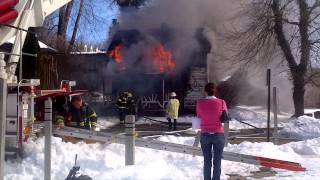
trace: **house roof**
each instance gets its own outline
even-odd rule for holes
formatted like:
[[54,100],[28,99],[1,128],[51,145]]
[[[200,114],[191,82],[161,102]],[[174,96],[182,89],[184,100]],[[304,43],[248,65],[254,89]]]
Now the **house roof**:
[[[58,51],[57,50],[47,45],[40,41],[38,41],[38,42],[40,49],[49,49],[54,51]],[[15,36],[13,37],[6,42],[6,43],[13,44],[14,44],[14,42],[16,37]]]

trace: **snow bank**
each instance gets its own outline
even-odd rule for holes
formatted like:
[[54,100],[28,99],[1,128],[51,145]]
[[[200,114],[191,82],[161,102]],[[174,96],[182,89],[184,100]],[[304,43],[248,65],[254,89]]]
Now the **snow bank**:
[[295,119],[291,119],[288,123],[284,123],[282,124],[283,128],[284,129],[280,130],[279,135],[282,136],[290,138],[305,139],[310,139],[320,137],[320,121],[319,119],[315,119],[311,117],[307,116],[302,116],[300,117]]
[[[266,108],[259,106],[238,106],[234,108],[229,110],[229,113],[232,118],[232,120],[229,124],[231,129],[237,130],[242,129],[247,129],[254,128],[240,122],[238,121],[244,121],[242,122],[248,123],[256,127],[261,128],[266,128],[267,126],[267,112]],[[282,112],[278,115],[278,121],[281,122],[285,122],[289,119],[290,115],[290,114]],[[273,115],[272,111],[271,114],[270,127],[274,127]]]
[[[230,145],[224,150],[228,151],[241,153],[245,154],[261,156],[283,160],[297,162],[301,163],[307,170],[306,172],[295,172],[277,169],[274,169],[277,173],[275,177],[271,177],[270,179],[290,179],[303,180],[318,179],[320,173],[319,168],[320,170],[320,138],[310,140],[290,143],[278,146],[271,143],[266,142],[262,143],[258,143],[244,142],[238,145]],[[241,166],[240,164],[237,165]],[[239,173],[242,174],[242,172]]]
[[[202,179],[202,171],[203,161],[202,157],[195,157],[187,155],[143,148],[136,148],[136,165],[132,166],[125,166],[124,151],[124,145],[116,144],[104,145],[106,144],[86,144],[81,142],[74,144],[63,142],[60,138],[54,137],[52,143],[52,179],[57,180],[63,180],[68,174],[70,169],[74,164],[74,156],[78,153],[78,163],[81,167],[81,173],[86,174],[97,180],[116,180],[120,179],[131,180],[156,180],[160,179],[185,180],[198,180]],[[313,139],[277,146],[271,143],[254,143],[246,142],[236,145],[230,145],[224,150],[238,153],[261,156],[280,159],[290,161],[298,162],[308,169],[306,172],[293,172],[282,170],[274,169],[277,173],[275,177],[269,179],[317,179],[320,175],[320,122],[312,118],[304,116],[286,123],[282,123],[283,129],[280,134],[286,136],[306,139],[313,138]],[[43,157],[44,145],[43,138],[38,140],[25,144],[25,158],[20,161],[6,162],[5,177],[6,180],[42,180],[43,176],[44,156]],[[229,112],[233,113],[233,117],[259,127],[266,127],[266,120],[263,108],[259,107],[241,107]],[[259,166],[252,165],[228,161],[222,161],[222,179],[227,179],[230,174],[237,174],[250,178],[251,172],[259,170]],[[158,140],[188,145],[193,145],[194,138],[188,137],[162,136]],[[99,128],[107,128],[118,123],[118,118],[103,118],[99,120]],[[231,121],[231,129],[251,128],[249,126],[241,124],[235,121]],[[177,121],[184,122],[191,122],[193,117],[182,117]],[[140,120],[139,123],[150,123],[150,121]],[[155,118],[158,120],[166,121],[166,118]]]
[[[62,142],[60,138],[53,138],[52,147],[52,179],[57,180],[61,180],[65,178],[74,163],[74,158],[75,154],[78,154],[78,163],[81,167],[81,173],[89,175],[95,180],[122,179],[201,179],[201,170],[202,163],[200,157],[194,157],[186,155],[142,148],[136,148],[136,165],[125,167],[124,150],[124,145],[114,144],[109,145],[97,144],[90,144],[80,143],[74,144]],[[5,177],[8,180],[43,180],[43,166],[44,162],[43,151],[43,138],[26,145],[26,157],[20,162],[6,162]],[[190,171],[190,167],[194,167],[192,171]]]
[[[52,179],[57,180],[62,180],[67,176],[69,169],[73,166],[75,154],[79,154],[78,163],[81,167],[81,173],[86,174],[97,180],[119,179],[132,180],[138,179],[143,180],[171,179],[174,180],[198,180],[202,179],[202,157],[198,157],[143,148],[136,148],[136,165],[132,166],[125,166],[124,151],[124,145],[114,144],[109,145],[80,143],[74,144],[62,142],[60,138],[53,138],[52,147]],[[270,179],[317,179],[320,175],[320,138],[313,139],[301,142],[290,143],[285,145],[277,146],[270,143],[251,143],[247,142],[237,145],[230,145],[225,149],[228,151],[246,154],[263,156],[285,160],[299,162],[309,170],[306,172],[293,172],[275,169],[277,172],[276,176]],[[43,179],[43,138],[26,145],[26,157],[20,162],[6,162],[5,179],[10,180],[37,180]],[[238,174],[248,177],[250,176],[250,172],[259,170],[258,166],[228,161],[222,161],[222,179],[227,179],[229,174]],[[193,144],[193,138],[187,137],[163,136],[158,140],[189,145]]]

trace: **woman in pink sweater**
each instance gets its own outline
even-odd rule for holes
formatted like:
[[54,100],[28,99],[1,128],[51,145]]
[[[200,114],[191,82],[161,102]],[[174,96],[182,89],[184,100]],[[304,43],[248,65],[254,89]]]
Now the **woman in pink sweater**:
[[[196,109],[197,115],[201,122],[200,124],[201,130],[201,138],[200,142],[204,158],[204,167],[203,172],[204,176],[204,180],[219,180],[221,173],[221,162],[225,141],[224,132],[224,128],[220,120],[221,115],[223,111],[227,111],[226,104],[224,100],[216,98],[214,95],[216,91],[216,86],[212,83],[208,83],[205,87],[205,92],[209,95],[205,98],[198,101]],[[213,160],[213,166],[214,164],[213,172],[213,176],[211,176],[212,160],[212,154],[214,155]]]

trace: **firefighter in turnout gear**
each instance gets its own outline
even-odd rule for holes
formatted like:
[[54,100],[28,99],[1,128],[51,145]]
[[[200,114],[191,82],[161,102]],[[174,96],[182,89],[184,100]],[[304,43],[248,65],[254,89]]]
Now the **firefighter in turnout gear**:
[[177,130],[177,121],[178,117],[179,109],[180,104],[178,99],[176,97],[176,93],[174,92],[173,91],[170,95],[170,99],[167,105],[166,106],[167,119],[169,124],[169,130],[172,130],[172,120],[174,121],[173,124],[173,130]]
[[79,96],[73,96],[71,102],[71,106],[68,111],[67,116],[66,123],[65,121],[66,126],[81,128],[86,129],[96,130],[97,124],[97,116],[94,110],[87,105],[87,104],[83,102],[81,97]]
[[122,92],[119,96],[117,100],[116,105],[118,109],[119,113],[120,124],[124,124],[125,122],[125,116],[128,115],[134,115],[136,114],[135,101],[133,96],[132,93],[128,92]]
[[53,99],[53,124],[59,126],[59,127],[63,127],[65,124],[65,118],[67,114],[68,108],[67,101],[66,97],[62,96],[61,97],[57,97]]

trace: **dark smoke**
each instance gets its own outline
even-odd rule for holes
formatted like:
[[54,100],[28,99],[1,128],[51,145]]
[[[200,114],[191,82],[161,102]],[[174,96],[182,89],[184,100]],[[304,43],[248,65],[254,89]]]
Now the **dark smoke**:
[[[188,66],[192,65],[198,59],[193,56],[195,51],[199,51],[202,47],[197,36],[197,32],[201,31],[201,34],[210,45],[209,53],[206,54],[208,65],[209,80],[217,83],[222,81],[226,76],[231,76],[229,83],[236,85],[233,91],[237,91],[237,103],[242,103],[250,105],[255,104],[266,105],[266,95],[265,76],[267,67],[272,67],[273,71],[273,85],[279,88],[280,107],[292,107],[290,82],[288,81],[286,73],[279,73],[285,71],[287,66],[274,63],[268,64],[249,64],[237,63],[236,59],[229,60],[233,52],[226,48],[227,42],[223,41],[224,33],[232,29],[230,23],[237,12],[242,6],[241,1],[237,0],[151,0],[146,5],[139,8],[131,8],[122,9],[118,18],[120,31],[137,30],[142,36],[138,42],[132,43],[125,48],[125,61],[132,67],[139,67],[135,70],[144,69],[136,65],[141,59],[141,55],[145,50],[146,46],[156,43],[162,43],[166,48],[171,50],[177,63],[177,70],[182,71]],[[240,71],[245,70],[245,76],[241,76],[241,79],[236,79]],[[241,21],[235,24],[241,25],[246,24]]]
[[177,70],[181,70],[191,62],[194,61],[191,57],[195,50],[199,49],[199,43],[196,35],[200,28],[205,28],[205,31],[209,31],[213,32],[226,17],[224,14],[224,9],[228,9],[230,3],[218,0],[202,0],[198,1],[190,0],[154,0],[139,9],[135,8],[128,8],[122,9],[119,18],[119,31],[136,30],[143,35],[139,43],[132,44],[124,50],[127,55],[125,61],[129,63],[136,63],[144,52],[147,47],[157,43],[161,43],[168,49],[172,51],[177,64]]

